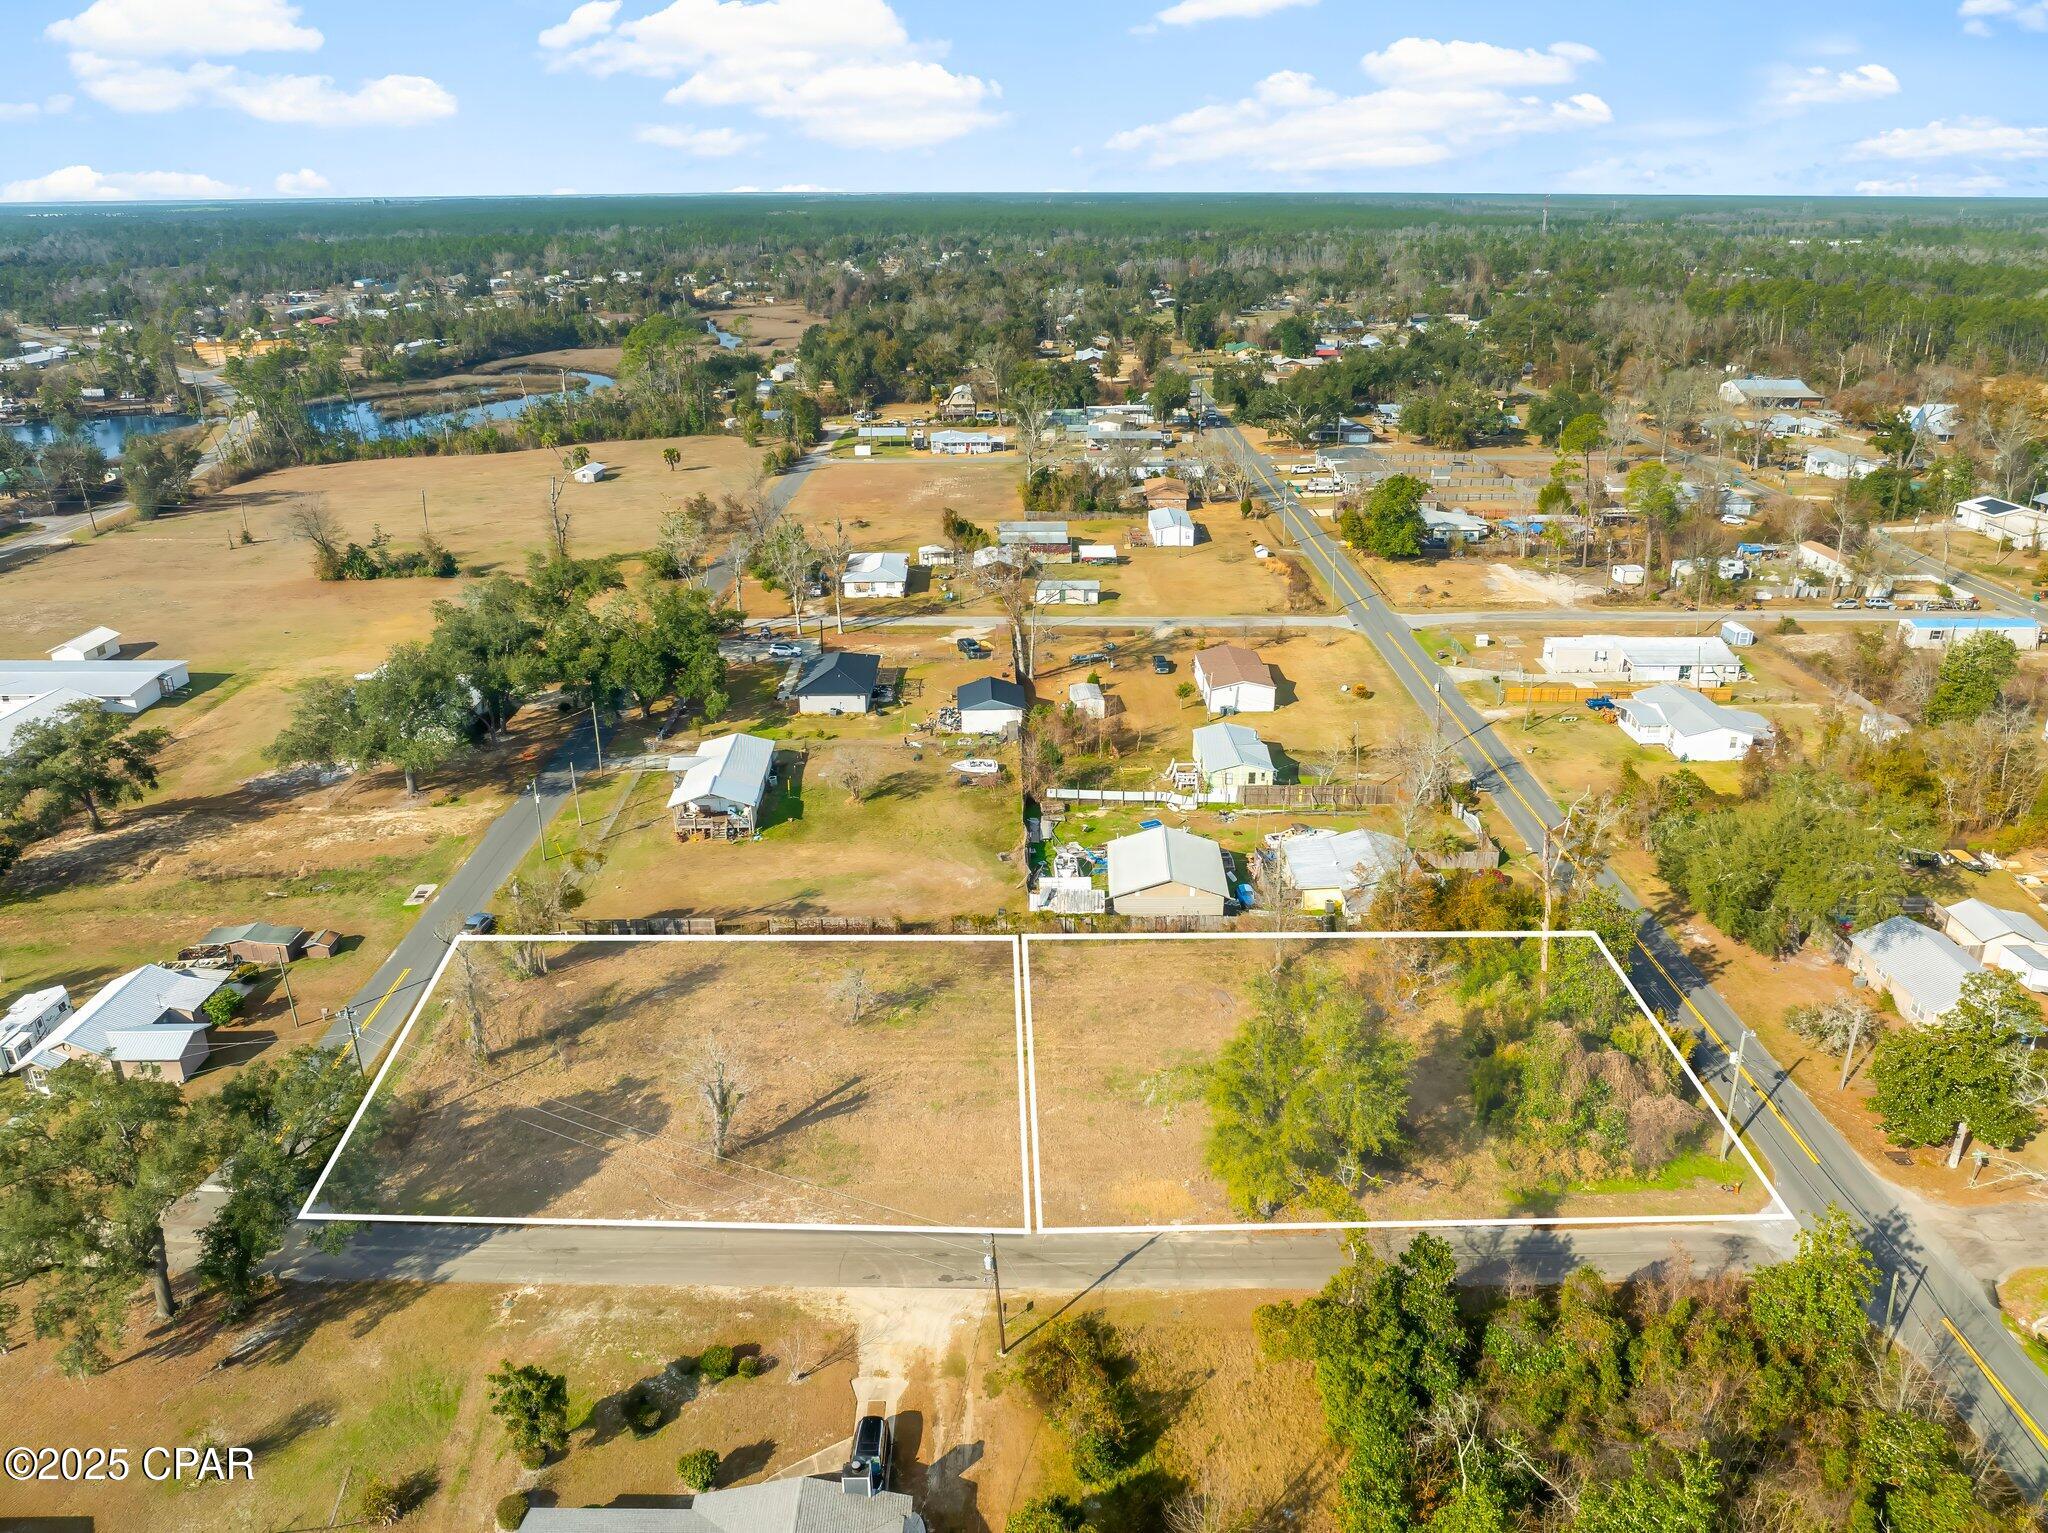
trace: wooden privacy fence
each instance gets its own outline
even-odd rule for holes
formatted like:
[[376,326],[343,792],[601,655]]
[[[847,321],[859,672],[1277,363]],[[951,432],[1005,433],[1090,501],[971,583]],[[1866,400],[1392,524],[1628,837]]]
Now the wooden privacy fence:
[[816,916],[812,917],[773,917],[768,920],[767,929],[770,934],[785,935],[855,935],[892,934],[901,931],[901,923],[893,918],[871,918]]
[[580,919],[574,923],[584,935],[620,936],[709,936],[718,934],[716,922],[709,918],[649,917],[622,919]]
[[1244,808],[1346,810],[1389,805],[1396,801],[1394,791],[1388,783],[1341,783],[1247,785],[1237,790],[1237,802]]
[[[1559,683],[1514,682],[1501,680],[1505,703],[1514,704],[1549,703],[1583,703],[1593,696],[1632,696],[1637,692],[1662,683],[1642,682],[1622,682],[1583,687]],[[1732,699],[1735,690],[1729,686],[1704,686],[1688,682],[1683,685],[1716,702],[1727,703]]]

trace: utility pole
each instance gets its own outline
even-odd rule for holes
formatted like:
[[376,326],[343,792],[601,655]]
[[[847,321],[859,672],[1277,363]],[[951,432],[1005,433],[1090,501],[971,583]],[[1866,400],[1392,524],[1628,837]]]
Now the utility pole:
[[996,1316],[998,1324],[999,1356],[1007,1356],[1008,1349],[998,1254],[994,1235],[985,1236],[984,1268],[992,1276],[996,1305]]
[[537,831],[544,862],[550,859],[546,831],[546,823],[540,793],[539,779],[537,775],[532,784],[533,801],[535,805]]
[[1735,1123],[1738,1097],[1743,1074],[1743,1059],[1748,1033],[1746,1028],[1738,1040],[1734,1056],[1725,1116],[1726,1126],[1720,1152],[1720,1159],[1726,1161],[1736,1137]]
[[579,829],[583,828],[584,824],[580,806],[580,791],[573,760],[569,764],[569,772],[572,795],[576,818]]
[[420,497],[421,505],[423,531],[429,540],[432,536],[428,516],[426,491],[422,488]]
[[1860,1041],[1861,1017],[1859,1014],[1852,1022],[1852,1031],[1848,1046],[1845,1052],[1838,1090],[1845,1090],[1847,1085],[1856,1048]]
[[279,965],[279,974],[287,1000],[294,1029],[300,1024],[291,987],[286,962],[280,958]]
[[604,770],[601,732],[596,698],[593,694],[591,706],[594,739],[598,772],[601,776]]
[[353,1004],[344,1008],[341,1015],[349,1030],[354,1057],[359,1076],[366,1073],[361,1052],[361,1036],[355,1020]]

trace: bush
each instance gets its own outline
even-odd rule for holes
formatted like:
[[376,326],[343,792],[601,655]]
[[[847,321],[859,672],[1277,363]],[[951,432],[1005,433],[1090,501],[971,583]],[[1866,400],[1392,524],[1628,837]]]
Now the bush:
[[224,986],[202,1003],[201,1010],[208,1020],[216,1026],[226,1026],[242,1011],[244,1001],[242,993],[228,986]]
[[516,1491],[503,1497],[496,1503],[495,1518],[496,1527],[509,1533],[519,1528],[530,1505],[528,1494],[523,1491]]
[[719,1456],[713,1449],[701,1448],[684,1454],[679,1458],[677,1468],[680,1479],[686,1488],[696,1494],[711,1490],[719,1463]]
[[1073,1502],[1062,1496],[1049,1496],[1034,1499],[1018,1507],[1005,1522],[1005,1533],[1092,1533],[1084,1522],[1081,1509]]
[[404,1490],[400,1485],[379,1476],[371,1476],[365,1482],[359,1495],[358,1510],[363,1521],[374,1526],[392,1526],[404,1520],[410,1509]]
[[750,1354],[739,1358],[735,1366],[735,1376],[743,1380],[756,1378],[761,1372],[764,1364],[759,1356]]
[[622,1416],[633,1436],[646,1437],[658,1430],[663,1423],[663,1412],[660,1400],[650,1385],[643,1381],[633,1385],[626,1391],[620,1406]]
[[521,1466],[529,1470],[538,1470],[545,1467],[549,1457],[548,1450],[544,1447],[536,1445],[521,1449],[517,1456]]
[[697,1361],[697,1373],[705,1384],[716,1384],[733,1376],[736,1365],[734,1349],[729,1345],[717,1344],[705,1349]]

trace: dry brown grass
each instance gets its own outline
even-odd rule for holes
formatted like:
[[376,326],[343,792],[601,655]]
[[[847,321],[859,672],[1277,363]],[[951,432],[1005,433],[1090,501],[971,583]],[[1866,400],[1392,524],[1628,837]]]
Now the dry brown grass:
[[[381,1089],[392,1118],[375,1142],[350,1146],[337,1177],[359,1165],[376,1178],[373,1211],[528,1217],[1010,1226],[1022,1215],[1014,997],[1010,943],[708,941],[553,944],[549,975],[516,980],[501,968],[502,943],[465,946],[490,979],[484,1026],[489,1056],[474,1056],[458,963],[450,965]],[[721,1159],[715,1153],[700,1088],[715,1055],[747,1092]],[[857,973],[868,992],[859,1019],[844,988]],[[945,1143],[946,1173],[935,1177],[926,1150]]]

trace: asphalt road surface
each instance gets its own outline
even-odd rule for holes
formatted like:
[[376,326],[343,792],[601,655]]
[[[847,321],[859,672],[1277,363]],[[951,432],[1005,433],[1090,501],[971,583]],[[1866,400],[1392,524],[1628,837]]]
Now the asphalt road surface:
[[[1946,1382],[1951,1398],[2021,1488],[2036,1500],[2048,1497],[2048,1378],[2006,1328],[1992,1299],[1944,1239],[1871,1171],[1753,1036],[1746,1045],[1732,1112],[1790,1208],[1807,1222],[1834,1204],[1853,1217],[1883,1272],[1880,1321]],[[1533,851],[1564,815],[1540,782],[1419,647],[1406,620],[1387,603],[1353,559],[1234,427],[1223,433],[1353,622],[1379,649],[1407,691],[1460,751],[1481,790],[1489,794],[1514,830]],[[1646,911],[1637,949],[1622,958],[1631,978],[1653,1007],[1696,1028],[1706,1041],[1696,1065],[1726,1103],[1735,1073],[1731,1055],[1746,1028],[1629,888],[1610,873],[1604,879],[1633,908]]]

